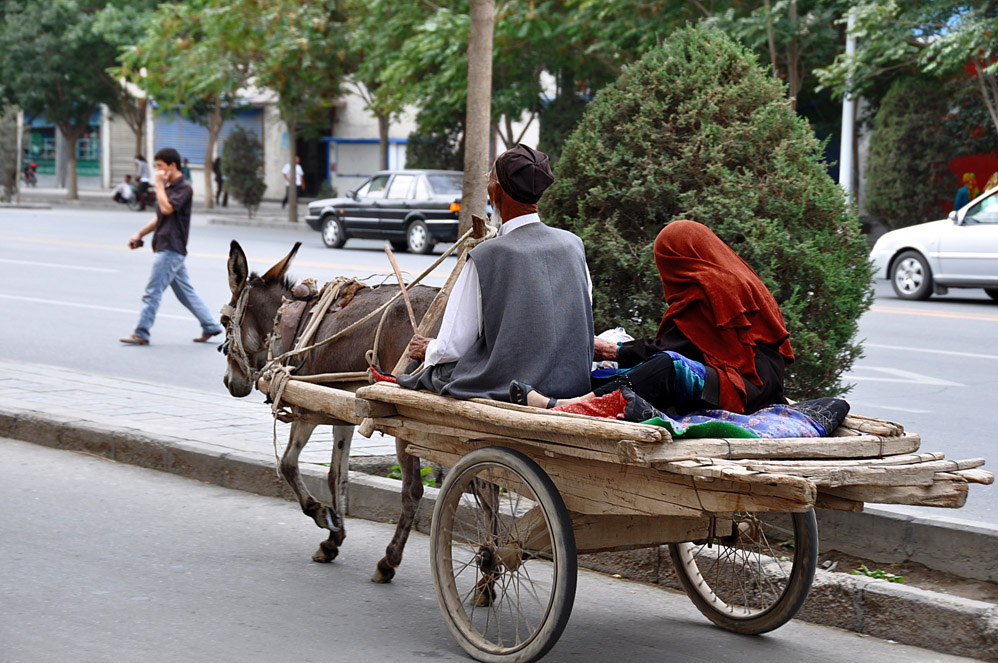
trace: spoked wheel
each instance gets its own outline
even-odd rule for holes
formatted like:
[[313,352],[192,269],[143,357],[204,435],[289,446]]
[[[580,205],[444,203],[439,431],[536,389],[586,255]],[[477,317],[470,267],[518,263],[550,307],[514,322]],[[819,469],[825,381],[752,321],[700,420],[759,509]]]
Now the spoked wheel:
[[431,562],[437,597],[447,625],[462,648],[472,657],[486,663],[526,663],[539,659],[555,645],[570,617],[576,588],[577,562],[574,535],[568,513],[554,484],[534,461],[518,452],[496,446],[472,451],[455,464],[443,484],[435,506],[431,530]]
[[707,541],[670,544],[670,553],[680,581],[699,611],[720,627],[743,634],[760,634],[776,629],[792,619],[805,601],[815,573],[818,551],[817,523],[812,509],[805,513],[737,513],[732,516],[733,527]]

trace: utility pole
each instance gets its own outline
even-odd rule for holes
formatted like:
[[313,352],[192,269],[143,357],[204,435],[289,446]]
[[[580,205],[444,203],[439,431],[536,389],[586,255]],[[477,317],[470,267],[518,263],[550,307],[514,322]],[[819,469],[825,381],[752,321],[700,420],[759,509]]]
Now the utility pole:
[[[856,106],[854,98],[851,94],[847,93],[843,98],[840,146],[839,173],[839,183],[848,198],[855,200],[856,196],[853,185],[855,124]],[[846,38],[846,54],[847,62],[855,57],[855,38],[854,34],[855,14],[854,9],[850,8],[848,14]],[[851,81],[847,79],[847,85]]]

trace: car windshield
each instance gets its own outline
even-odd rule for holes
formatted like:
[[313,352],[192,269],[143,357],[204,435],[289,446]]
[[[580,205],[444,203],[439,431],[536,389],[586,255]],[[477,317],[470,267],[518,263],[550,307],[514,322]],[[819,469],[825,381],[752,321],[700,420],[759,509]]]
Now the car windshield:
[[460,196],[462,192],[463,182],[463,175],[458,173],[449,174],[435,173],[429,173],[426,177],[434,193],[438,195],[455,195]]
[[966,212],[964,223],[986,223],[991,224],[998,223],[998,194],[993,194],[972,207]]

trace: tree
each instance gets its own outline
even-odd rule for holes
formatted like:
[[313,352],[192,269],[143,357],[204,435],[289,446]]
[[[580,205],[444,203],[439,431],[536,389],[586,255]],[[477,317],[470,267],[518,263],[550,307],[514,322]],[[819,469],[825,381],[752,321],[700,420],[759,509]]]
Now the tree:
[[266,186],[262,173],[263,169],[263,148],[256,134],[236,125],[225,140],[222,155],[222,170],[225,175],[228,189],[247,209],[251,218],[261,202]]
[[861,0],[854,5],[855,24],[853,34],[857,40],[856,52],[852,57],[840,53],[831,65],[817,72],[822,85],[840,94],[864,94],[886,75],[916,72],[943,79],[963,76],[968,69],[977,84],[978,98],[987,110],[994,129],[998,134],[998,0],[970,4],[962,0]]
[[624,71],[619,79],[599,92],[566,145],[556,169],[556,181],[541,201],[541,213],[549,223],[572,230],[584,239],[594,287],[594,310],[597,328],[625,325],[634,336],[654,334],[663,312],[662,290],[651,252],[655,236],[667,222],[685,217],[707,224],[758,272],[781,306],[797,358],[787,374],[788,393],[797,398],[843,392],[840,377],[861,353],[855,338],[858,318],[872,301],[868,250],[855,216],[821,162],[821,147],[806,122],[791,110],[785,100],[786,89],[757,64],[755,56],[717,29],[687,26]]
[[272,90],[277,95],[276,105],[288,130],[291,183],[289,190],[288,221],[297,222],[297,188],[294,182],[296,159],[296,133],[300,126],[308,122],[327,118],[332,102],[339,96],[346,67],[346,34],[340,14],[329,0],[303,4],[292,0],[241,0],[241,13],[248,22],[244,29],[252,49],[256,85]]
[[175,110],[209,130],[204,159],[204,180],[206,196],[206,207],[211,208],[214,201],[211,165],[224,123],[235,112],[238,92],[251,76],[250,53],[245,40],[245,16],[238,5],[220,0],[190,0],[186,2],[160,4],[141,38],[121,49],[118,66],[111,69],[112,76],[138,85],[158,102],[160,111]]
[[955,143],[946,130],[950,99],[950,91],[933,80],[915,77],[897,79],[885,96],[876,117],[870,143],[867,170],[867,187],[865,207],[874,217],[892,229],[944,216],[949,207],[933,212],[933,208],[941,201],[950,200],[957,186],[955,176],[946,166],[956,154]]
[[113,105],[116,101],[113,82],[105,70],[114,63],[116,48],[95,27],[101,10],[108,4],[105,0],[48,0],[44,2],[21,2],[6,0],[0,3],[0,75],[7,98],[22,108],[27,115],[44,117],[55,125],[69,145],[67,164],[68,187],[67,199],[78,199],[76,144],[90,124],[101,103]]
[[492,75],[493,32],[495,21],[495,0],[471,0],[470,13],[470,26],[467,50],[468,56],[467,112],[462,203],[460,213],[459,234],[466,232],[472,227],[472,214],[477,212],[483,217],[487,198],[487,182],[483,175],[489,164],[489,139]]
[[0,103],[0,199],[8,203],[16,193],[18,174],[18,147],[17,125],[18,109],[13,106],[5,106]]

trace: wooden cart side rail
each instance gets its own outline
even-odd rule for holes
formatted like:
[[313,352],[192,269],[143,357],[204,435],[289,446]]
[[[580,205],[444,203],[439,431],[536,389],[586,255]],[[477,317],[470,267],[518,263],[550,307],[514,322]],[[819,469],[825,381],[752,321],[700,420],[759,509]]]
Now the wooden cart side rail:
[[[526,454],[538,462],[557,485],[569,510],[581,513],[619,513],[641,515],[664,515],[695,516],[704,513],[729,513],[735,511],[790,512],[807,511],[813,504],[817,490],[812,482],[798,477],[781,477],[773,483],[751,483],[677,475],[649,468],[561,455],[511,438],[502,444]],[[489,445],[486,441],[423,433],[403,427],[395,433],[408,443],[406,452],[451,467],[462,456],[472,450]]]
[[475,400],[459,400],[445,397],[432,393],[403,389],[393,385],[381,383],[362,388],[357,391],[357,396],[364,399],[389,403],[410,408],[410,412],[421,411],[426,413],[417,418],[427,420],[431,413],[459,415],[469,420],[516,430],[529,430],[536,433],[573,437],[587,437],[611,440],[630,439],[642,443],[655,443],[668,441],[671,437],[667,429],[646,425],[627,422],[610,421],[594,417],[570,416],[554,416],[534,408],[517,408],[498,407]]
[[[351,424],[359,424],[362,418],[357,416],[355,403],[356,399],[354,392],[316,384],[294,380],[289,380],[286,384],[282,401],[313,412],[322,413]],[[265,378],[260,378],[257,385],[259,390],[265,394],[269,393],[270,381]]]
[[964,481],[953,481],[944,476],[928,486],[898,486],[894,487],[872,486],[851,486],[820,488],[818,493],[854,501],[952,508],[962,507],[965,503],[968,491],[968,483]]
[[820,487],[834,487],[854,485],[888,486],[928,486],[936,482],[938,473],[949,473],[976,468],[984,464],[983,458],[956,461],[948,460],[931,460],[915,464],[863,465],[848,466],[843,464],[830,465],[811,464],[799,467],[792,461],[753,462],[747,461],[737,462],[719,459],[700,459],[655,465],[673,472],[698,476],[732,479],[751,480],[755,472],[764,477],[789,475],[807,478]]

